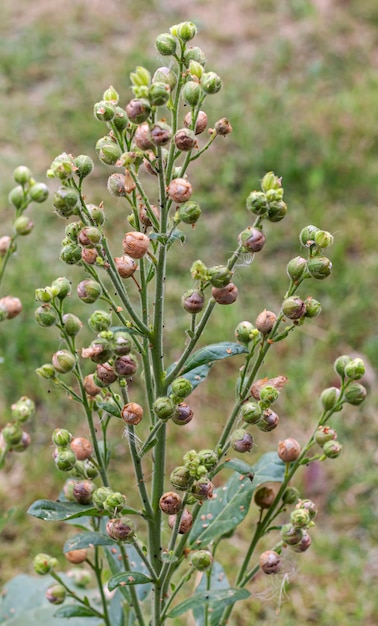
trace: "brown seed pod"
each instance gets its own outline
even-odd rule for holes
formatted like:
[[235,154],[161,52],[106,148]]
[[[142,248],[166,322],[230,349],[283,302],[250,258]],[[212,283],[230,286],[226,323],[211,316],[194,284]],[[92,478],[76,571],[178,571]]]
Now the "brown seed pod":
[[260,555],[259,560],[259,564],[261,569],[265,574],[269,575],[278,573],[280,571],[281,563],[280,555],[276,552],[272,550],[267,550]]
[[272,329],[275,323],[277,318],[275,313],[271,311],[265,310],[260,313],[257,318],[255,324],[256,328],[263,334],[268,334]]
[[204,296],[202,292],[196,289],[192,289],[185,292],[182,297],[182,303],[185,310],[191,314],[195,314],[199,312],[203,309],[204,305]]
[[94,248],[83,248],[81,251],[81,256],[83,261],[86,263],[91,265],[95,264],[98,257],[98,251]]
[[128,278],[132,276],[136,271],[138,266],[132,257],[128,255],[122,255],[124,256],[114,258],[114,261],[117,271],[121,278]]
[[[200,134],[206,129],[208,121],[208,115],[203,111],[199,111],[196,122],[194,131],[196,135]],[[184,126],[188,128],[192,126],[192,115],[189,111],[184,118]]]
[[[142,223],[146,226],[151,226],[152,224],[148,214],[147,209],[144,205],[139,208],[139,216]],[[151,208],[153,213],[158,221],[159,223],[160,219],[160,212],[159,208],[155,205],[151,205]]]
[[91,480],[86,479],[81,481],[76,482],[73,488],[73,496],[78,503],[82,504],[89,504],[92,500],[92,495],[96,488],[94,484]]
[[269,432],[277,428],[279,421],[279,416],[275,412],[268,408],[268,409],[264,410],[263,414],[260,420],[256,424],[259,430],[263,432]]
[[257,506],[261,509],[269,509],[273,502],[276,496],[276,493],[274,489],[266,485],[264,485],[256,489],[254,496],[254,500]]
[[278,443],[278,455],[280,459],[286,463],[295,461],[299,456],[301,452],[301,447],[298,441],[293,438],[288,438]]
[[125,253],[134,259],[139,259],[143,257],[146,253],[150,242],[149,237],[143,233],[137,231],[133,231],[125,234],[122,244]]
[[169,198],[178,203],[183,203],[189,200],[192,194],[192,187],[189,181],[183,178],[174,178],[170,183],[167,188],[167,194]]
[[118,376],[126,378],[132,377],[135,373],[137,368],[137,364],[133,356],[129,354],[127,354],[116,359],[114,366],[116,372]]
[[149,125],[146,121],[138,126],[134,135],[134,141],[137,146],[143,151],[151,149],[153,146],[151,139]]
[[306,532],[308,531],[304,530],[303,535],[299,543],[292,547],[295,552],[304,552],[310,548],[312,541],[311,536]]
[[87,557],[87,551],[84,547],[83,549],[79,549],[70,551],[65,553],[65,558],[66,556],[67,560],[74,564],[79,564],[85,561]]
[[85,460],[91,457],[93,453],[92,443],[87,439],[83,437],[76,437],[71,441],[70,446],[76,456],[77,460]]
[[228,119],[226,118],[221,118],[215,123],[215,127],[214,127],[217,134],[218,135],[225,136],[231,133],[233,129]]
[[199,146],[194,132],[187,128],[182,128],[184,129],[179,129],[176,133],[174,137],[175,144],[177,148],[181,151],[189,151]]
[[161,497],[159,503],[160,508],[163,513],[170,515],[176,515],[180,511],[182,504],[182,499],[177,493],[173,492],[165,492]]
[[134,535],[134,529],[132,523],[126,518],[115,518],[108,521],[106,525],[106,532],[112,539],[120,541],[127,541],[131,540]]
[[22,309],[22,305],[20,299],[16,297],[10,296],[5,296],[0,299],[0,315],[2,310],[4,311],[7,319],[13,319],[21,313]]
[[143,407],[135,402],[131,402],[124,405],[121,412],[122,419],[124,420],[126,424],[135,425],[139,424],[143,417]]
[[103,363],[99,363],[96,368],[96,375],[99,380],[105,386],[111,385],[113,383],[117,380],[117,375],[114,370],[110,363],[107,362]]
[[193,411],[189,405],[184,402],[180,402],[176,407],[176,411],[172,417],[172,420],[175,424],[180,425],[185,425],[190,422],[193,418]]
[[101,393],[101,389],[94,381],[94,374],[88,374],[84,379],[84,384],[83,382],[84,388],[85,390],[88,395],[93,397],[100,393]]
[[129,194],[136,189],[136,184],[130,173],[129,169],[125,169],[124,182],[124,186],[126,194]]
[[266,377],[262,379],[257,380],[251,387],[250,392],[254,399],[260,400],[260,392],[262,388],[268,385],[272,386],[279,391],[281,390],[288,381],[288,377],[280,375],[276,377],[270,378]]
[[[181,534],[187,534],[190,530],[193,524],[193,517],[190,511],[184,508],[183,514],[182,512],[178,533]],[[173,529],[175,525],[176,521],[176,515],[170,515],[168,519],[168,524],[171,529]]]
[[152,141],[155,146],[163,146],[167,144],[170,140],[172,136],[172,130],[169,125],[163,122],[159,121],[153,125],[150,131],[150,136]]
[[234,283],[230,282],[229,284],[224,287],[212,287],[212,296],[218,304],[226,305],[234,303],[236,301],[238,294],[238,289]]

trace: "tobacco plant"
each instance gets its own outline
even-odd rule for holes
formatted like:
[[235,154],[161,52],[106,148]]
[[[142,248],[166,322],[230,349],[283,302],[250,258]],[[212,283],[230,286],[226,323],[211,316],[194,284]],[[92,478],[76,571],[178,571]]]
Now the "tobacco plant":
[[[334,239],[329,232],[310,224],[300,230],[298,256],[288,261],[286,272],[287,285],[279,310],[256,310],[252,321],[240,320],[233,337],[205,346],[202,338],[216,308],[232,305],[239,297],[233,274],[236,265],[255,256],[254,272],[271,228],[277,228],[287,211],[281,178],[269,171],[262,177],[260,190],[251,190],[246,200],[246,227],[235,239],[235,250],[219,264],[208,267],[202,260],[191,259],[186,284],[173,314],[166,297],[167,286],[175,277],[173,268],[168,272],[167,259],[201,228],[202,215],[189,176],[199,158],[206,164],[207,152],[219,137],[227,139],[233,128],[225,117],[209,124],[205,103],[222,89],[222,79],[208,67],[204,51],[191,43],[197,31],[193,22],[183,22],[156,38],[157,52],[167,63],[153,72],[142,66],[130,74],[132,97],[123,109],[116,89],[109,87],[94,107],[94,115],[103,128],[95,149],[101,162],[112,169],[106,185],[110,196],[99,204],[91,203],[89,177],[94,166],[90,156],[62,153],[53,160],[47,175],[59,182],[52,201],[55,212],[67,221],[60,258],[78,270],[75,286],[63,275],[36,290],[36,323],[58,334],[59,345],[51,360],[37,369],[38,375],[67,395],[86,420],[86,436],[65,429],[63,419],[52,433],[54,463],[66,479],[55,501],[40,500],[31,505],[29,514],[47,521],[65,521],[79,530],[64,543],[63,552],[74,568],[69,579],[57,571],[57,560],[46,553],[34,556],[35,572],[49,577],[46,599],[56,606],[55,618],[74,618],[70,623],[81,624],[84,617],[94,624],[160,626],[192,610],[196,625],[221,626],[229,623],[234,604],[249,597],[254,577],[279,573],[284,552],[304,553],[311,545],[311,533],[318,507],[291,484],[298,470],[314,461],[338,458],[342,447],[329,420],[346,404],[359,405],[367,392],[358,381],[365,374],[362,360],[343,355],[333,364],[340,384],[323,389],[309,440],[300,442],[291,437],[280,441],[277,449],[256,458],[255,443],[280,425],[274,405],[287,382],[285,375],[267,371],[263,364],[270,349],[322,312],[320,303],[309,295],[310,281],[327,279],[333,266],[326,254]],[[219,417],[217,438],[205,442],[202,449],[183,449],[180,465],[173,467],[167,449],[167,432],[174,439],[175,430],[205,418],[192,412],[190,396],[197,387],[204,384],[214,362],[234,357],[240,361],[232,408]],[[246,518],[250,528],[250,544],[233,569],[222,564],[223,546]],[[106,219],[109,203],[129,212],[125,231],[110,242]],[[128,470],[114,476],[112,461],[112,435],[116,432],[129,456]],[[188,326],[174,347],[178,356],[173,363],[168,359],[172,316],[184,315]],[[80,317],[70,311],[70,296],[96,307]],[[92,333],[91,340],[80,340],[84,320]],[[129,494],[137,484],[138,501],[130,503]]]

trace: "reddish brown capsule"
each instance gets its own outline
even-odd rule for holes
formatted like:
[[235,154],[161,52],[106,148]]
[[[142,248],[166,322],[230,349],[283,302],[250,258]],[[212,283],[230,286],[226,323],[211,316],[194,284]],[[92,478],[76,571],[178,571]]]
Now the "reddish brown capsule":
[[212,287],[212,296],[218,304],[226,305],[234,303],[236,301],[238,294],[238,289],[234,283],[230,282],[229,284],[224,287]]
[[217,134],[221,136],[225,136],[231,133],[233,129],[228,119],[224,117],[224,118],[219,119],[215,124],[215,130]]
[[181,151],[189,151],[196,147],[198,147],[198,143],[194,132],[188,128],[184,128],[177,131],[174,137],[175,144],[177,148]]
[[144,122],[137,127],[134,137],[134,141],[137,146],[143,151],[151,149],[153,146],[151,139],[149,125],[148,123]]
[[128,354],[120,357],[115,360],[114,367],[116,372],[118,376],[128,378],[132,377],[135,373],[137,368],[137,364],[135,360],[132,355]]
[[257,506],[261,509],[269,509],[273,502],[276,496],[274,489],[268,486],[260,486],[255,492],[254,496],[254,500]]
[[91,480],[83,480],[75,483],[73,490],[73,496],[78,503],[83,504],[89,504],[92,500],[92,495],[96,488],[94,484]]
[[[195,127],[194,131],[196,135],[201,134],[206,129],[208,121],[208,115],[203,111],[199,111],[196,121]],[[192,115],[189,111],[184,118],[184,126],[188,128],[192,127]]]
[[112,539],[120,541],[130,541],[134,535],[134,529],[132,523],[126,518],[115,518],[108,521],[106,525],[106,532]]
[[122,244],[125,253],[134,259],[138,259],[143,257],[146,253],[148,249],[149,245],[149,237],[143,233],[137,231],[133,231],[125,234]]
[[100,393],[101,393],[101,389],[94,381],[94,375],[92,374],[88,374],[84,379],[84,388],[86,392],[89,396],[93,396],[93,397]]
[[150,136],[152,141],[155,146],[163,146],[167,144],[170,140],[172,136],[172,130],[169,125],[163,122],[159,121],[153,125],[150,131]]
[[170,183],[167,188],[167,194],[169,198],[175,202],[180,203],[187,202],[185,201],[189,200],[192,194],[192,187],[189,181],[183,178],[174,178]]
[[204,306],[204,296],[202,292],[196,289],[192,289],[185,292],[182,297],[182,303],[185,310],[193,315],[196,314],[202,310]]
[[264,234],[259,228],[249,227],[243,231],[239,235],[239,243],[243,245],[245,251],[253,253],[258,252],[262,250],[266,242],[266,238]]
[[159,503],[160,508],[163,513],[170,515],[176,515],[180,511],[182,504],[182,499],[177,493],[173,492],[167,492],[161,496]]
[[278,447],[278,455],[280,459],[286,463],[295,461],[299,456],[301,452],[301,447],[298,441],[293,438],[288,438],[279,442]]
[[87,551],[84,547],[83,549],[79,549],[70,551],[65,553],[65,558],[66,556],[67,560],[74,564],[79,564],[85,561],[87,557]]
[[[10,296],[6,296],[0,299],[0,320],[5,318],[8,319],[13,319],[21,313],[22,309],[22,305],[20,299],[16,297]],[[4,312],[4,315],[1,314]]]
[[259,564],[261,569],[265,574],[269,575],[278,573],[280,571],[281,563],[280,555],[276,552],[271,550],[267,550],[260,555],[259,560]]
[[132,257],[128,255],[122,255],[124,256],[114,258],[114,261],[117,271],[121,278],[128,278],[132,276],[136,271],[138,266]]
[[87,439],[83,437],[76,437],[71,441],[70,446],[74,453],[77,459],[81,461],[88,459],[92,456],[93,450],[91,442]]
[[126,424],[135,425],[139,424],[143,417],[143,407],[135,402],[131,402],[124,405],[124,406],[121,412],[122,419],[124,420]]
[[96,368],[96,375],[100,385],[101,382],[101,386],[107,387],[113,383],[117,380],[117,375],[111,365],[107,362],[103,363],[99,363]]
[[[139,209],[139,216],[142,223],[146,226],[151,226],[152,224],[149,215],[145,206],[141,206]],[[155,205],[151,205],[151,207],[152,211],[156,218],[159,223],[160,220],[160,212],[159,208]]]
[[178,425],[185,425],[190,422],[193,418],[193,411],[189,405],[183,402],[181,402],[176,406],[176,410],[172,418],[173,422]]
[[81,256],[83,261],[86,263],[91,265],[95,264],[98,257],[98,251],[94,248],[83,248],[81,251]]
[[255,324],[256,328],[263,334],[268,334],[272,329],[275,323],[277,318],[275,313],[271,311],[265,310],[260,313],[257,318]]
[[278,426],[279,420],[279,416],[275,412],[270,409],[266,409],[263,413],[262,417],[257,423],[257,427],[263,432],[269,432],[273,430]]
[[[193,524],[193,517],[190,511],[184,508],[183,514],[182,512],[178,533],[181,534],[186,534],[190,531]],[[168,519],[168,524],[172,530],[174,528],[176,521],[176,515],[170,515]]]

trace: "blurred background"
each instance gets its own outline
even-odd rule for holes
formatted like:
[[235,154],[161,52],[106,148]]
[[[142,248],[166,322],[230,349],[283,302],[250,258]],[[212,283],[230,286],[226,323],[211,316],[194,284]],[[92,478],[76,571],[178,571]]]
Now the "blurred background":
[[[208,59],[207,69],[220,73],[224,83],[222,91],[205,102],[211,125],[222,116],[230,118],[234,133],[216,144],[188,173],[204,214],[194,232],[188,229],[189,245],[170,262],[176,270],[168,288],[170,337],[167,352],[174,357],[181,345],[188,320],[182,316],[179,301],[184,289],[192,286],[188,268],[197,257],[210,265],[224,262],[234,248],[238,233],[252,221],[245,210],[245,198],[269,169],[282,176],[289,213],[283,222],[267,226],[268,244],[249,267],[237,267],[235,279],[241,293],[236,304],[218,311],[205,337],[206,341],[233,340],[234,327],[244,318],[253,322],[262,308],[276,310],[286,289],[285,265],[299,253],[298,234],[309,222],[334,233],[335,243],[329,254],[334,265],[331,278],[304,286],[323,304],[323,314],[271,351],[263,374],[288,376],[290,382],[280,400],[281,425],[278,431],[259,435],[258,452],[271,449],[286,435],[305,441],[319,410],[318,396],[323,388],[336,383],[331,363],[340,353],[360,354],[367,362],[368,401],[360,408],[349,407],[333,421],[344,448],[342,456],[303,474],[296,485],[320,507],[311,550],[295,561],[286,563],[287,595],[280,593],[284,579],[257,582],[250,602],[236,611],[233,624],[242,626],[271,620],[275,623],[373,625],[378,622],[378,598],[372,591],[378,579],[377,422],[376,369],[378,365],[377,239],[378,117],[378,4],[373,0],[205,0],[141,0],[137,3],[126,0],[71,0],[57,6],[48,0],[4,0],[0,25],[0,236],[10,233],[13,214],[6,197],[13,185],[12,170],[22,163],[42,182],[53,158],[61,152],[91,155],[97,165],[85,188],[89,202],[104,201],[109,235],[118,245],[128,222],[124,204],[106,193],[106,179],[113,170],[96,161],[94,145],[106,130],[93,116],[93,105],[111,83],[119,91],[122,107],[131,99],[129,73],[142,64],[152,71],[167,62],[156,54],[154,39],[171,25],[187,19],[197,23],[199,33],[193,44],[202,47]],[[20,572],[31,572],[31,557],[39,550],[61,555],[62,528],[26,518],[25,511],[36,497],[56,498],[64,481],[51,460],[51,431],[58,426],[80,429],[77,410],[33,373],[35,368],[50,359],[58,344],[57,332],[38,328],[33,318],[35,288],[51,284],[55,277],[65,274],[76,284],[82,277],[78,268],[65,266],[58,258],[65,222],[53,214],[51,200],[27,210],[36,225],[31,235],[20,241],[17,256],[12,258],[2,291],[22,298],[24,314],[0,327],[0,407],[2,424],[8,420],[10,404],[22,394],[33,396],[39,411],[30,429],[33,442],[26,454],[11,459],[0,477],[0,495],[3,512],[11,510],[9,521],[2,530],[1,582]],[[193,394],[193,406],[199,417],[175,436],[173,460],[181,442],[183,451],[207,441],[215,444],[218,425],[232,401],[232,378],[240,364],[235,361],[215,366],[208,383]],[[227,559],[231,563],[248,543],[248,522],[234,538]],[[127,446],[118,424],[114,426],[116,467],[124,467]],[[83,311],[73,298],[71,312]]]

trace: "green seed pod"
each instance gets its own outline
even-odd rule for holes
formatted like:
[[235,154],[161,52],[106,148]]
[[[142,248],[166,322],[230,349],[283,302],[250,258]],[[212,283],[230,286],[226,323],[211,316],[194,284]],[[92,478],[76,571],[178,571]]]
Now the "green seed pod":
[[88,480],[79,481],[75,483],[73,490],[73,495],[76,501],[82,504],[88,504],[92,502],[92,497],[93,493],[96,489],[96,487],[92,481],[87,479]]
[[213,450],[207,449],[203,449],[198,452],[198,457],[200,465],[203,465],[206,469],[210,471],[211,470],[216,466],[218,462],[218,458],[216,454]]
[[47,172],[47,176],[50,178],[56,178],[62,180],[66,180],[72,177],[75,171],[76,167],[72,157],[66,153],[62,153],[55,158],[51,164],[50,168]]
[[118,356],[126,355],[131,351],[132,345],[132,341],[131,336],[126,332],[122,331],[118,331],[114,333],[112,342],[112,346],[114,354]]
[[204,296],[202,292],[196,289],[192,289],[184,292],[182,299],[182,303],[185,310],[190,313],[194,315],[201,311],[204,306]]
[[322,308],[320,302],[310,296],[306,298],[305,302],[306,310],[305,317],[312,318],[317,317],[321,312]]
[[329,459],[336,459],[340,454],[343,447],[342,446],[338,441],[326,441],[323,447],[323,451],[325,456]]
[[128,119],[125,110],[118,106],[116,106],[114,110],[114,117],[112,121],[113,124],[117,130],[121,132],[126,129],[128,123]]
[[34,314],[35,320],[38,325],[42,327],[48,327],[54,325],[56,322],[56,315],[55,310],[51,308],[49,304],[44,304],[36,309]]
[[207,94],[215,94],[219,92],[222,86],[222,81],[220,77],[214,72],[207,72],[202,75],[201,84],[202,90]]
[[268,212],[267,216],[268,220],[275,223],[280,221],[286,216],[288,208],[285,202],[281,200],[274,201],[270,201],[269,204]]
[[347,388],[345,392],[345,401],[350,404],[354,406],[358,406],[365,400],[367,393],[366,388],[362,385],[358,383],[351,383]]
[[323,408],[328,411],[334,408],[337,403],[340,396],[340,389],[334,387],[330,387],[323,390],[320,397]]
[[309,259],[307,263],[307,268],[311,276],[316,279],[322,280],[326,278],[331,274],[332,266],[332,262],[327,257],[317,256]]
[[171,418],[174,414],[176,409],[176,405],[171,398],[167,397],[159,397],[154,401],[153,408],[154,412],[159,419],[165,421]]
[[51,363],[46,363],[40,367],[35,370],[36,374],[41,378],[46,380],[50,380],[55,378],[56,377],[56,373]]
[[187,379],[183,377],[179,377],[172,382],[171,389],[173,394],[178,397],[183,399],[189,396],[193,389],[192,383]]
[[53,431],[52,438],[52,440],[55,445],[59,447],[63,447],[68,446],[71,442],[73,438],[71,433],[67,430],[58,428]]
[[35,415],[35,403],[31,399],[26,396],[22,396],[17,402],[11,405],[11,410],[12,418],[21,423],[25,422]]
[[13,204],[16,209],[17,209],[21,208],[25,200],[24,190],[22,186],[20,185],[18,186],[13,188],[10,192],[8,196],[8,199],[11,204]]
[[81,301],[88,303],[94,303],[100,296],[102,292],[102,288],[100,284],[95,281],[91,279],[85,279],[78,284],[77,289],[77,294]]
[[283,542],[288,545],[292,546],[298,544],[301,540],[303,536],[304,531],[300,528],[294,526],[290,523],[286,523],[288,524],[283,525],[281,529],[281,537]]
[[232,304],[236,301],[238,294],[238,289],[234,283],[230,282],[224,287],[216,288],[218,287],[213,287],[211,292],[212,296],[217,303],[223,305],[227,305]]
[[108,495],[103,504],[104,509],[109,512],[110,515],[115,515],[119,513],[124,508],[126,501],[126,496],[119,492],[113,492]]
[[232,434],[230,438],[231,447],[237,452],[242,453],[248,452],[252,449],[254,441],[253,437],[250,433],[243,429],[236,429]]
[[160,510],[164,513],[170,515],[176,515],[181,510],[182,504],[182,500],[180,496],[176,493],[171,491],[163,494],[160,499],[159,504]]
[[292,525],[296,528],[306,528],[311,520],[309,511],[306,509],[296,509],[290,513],[290,521]]
[[207,61],[205,54],[202,49],[196,46],[194,46],[186,49],[184,53],[184,61],[186,66],[189,66],[190,61],[194,61],[198,63],[204,67]]
[[67,593],[62,584],[56,584],[49,587],[46,592],[45,596],[48,602],[54,605],[59,605],[65,602]]
[[17,444],[21,441],[23,433],[21,426],[17,421],[12,423],[8,423],[1,431],[2,437],[5,443],[10,447]]
[[49,193],[48,187],[43,183],[35,183],[30,186],[29,193],[31,201],[38,202],[36,203],[41,203],[45,201],[48,197]]
[[266,242],[266,238],[262,230],[258,228],[249,227],[241,232],[238,237],[238,241],[243,247],[243,252],[253,253],[258,252],[262,250]]
[[81,247],[73,243],[63,246],[61,250],[60,257],[62,261],[66,263],[71,265],[76,264],[81,261]]
[[288,318],[292,320],[297,320],[305,316],[306,312],[306,306],[304,302],[297,296],[292,296],[285,299],[282,304],[282,311],[284,315]]
[[97,333],[106,330],[110,327],[112,320],[112,315],[106,311],[100,310],[95,310],[91,315],[88,320],[88,324],[91,329],[92,330]]
[[194,108],[199,102],[202,95],[201,85],[196,81],[192,80],[188,80],[184,85],[181,93],[184,103],[189,105]]
[[150,104],[147,99],[138,98],[134,98],[127,104],[126,109],[126,113],[128,118],[132,123],[136,124],[140,124],[147,120],[151,112],[151,108]]
[[335,360],[334,365],[335,372],[343,378],[345,377],[345,368],[347,364],[351,362],[351,357],[347,355],[342,355]]
[[186,224],[190,224],[192,225],[196,223],[200,217],[202,212],[200,207],[198,203],[194,201],[189,201],[180,205],[177,211],[175,216],[175,220],[177,223],[182,222]]
[[314,239],[316,245],[320,248],[326,248],[332,245],[334,240],[334,238],[332,234],[327,231],[322,230],[318,230],[315,234]]
[[255,337],[256,330],[253,325],[253,324],[247,321],[243,321],[238,324],[235,330],[235,336],[238,342],[242,344],[247,346],[251,340]]
[[212,555],[209,551],[205,550],[198,550],[191,555],[191,564],[196,570],[201,572],[209,569],[212,565],[214,559]]
[[302,229],[300,233],[299,238],[301,245],[306,246],[304,247],[309,247],[315,244],[315,235],[319,230],[319,228],[313,225],[309,225]]
[[365,372],[365,366],[363,360],[360,358],[355,358],[346,364],[344,372],[346,377],[355,380],[359,380],[364,376]]
[[193,418],[193,411],[189,405],[184,402],[180,402],[180,398],[176,397],[177,396],[172,396],[172,400],[179,402],[176,406],[175,412],[171,419],[173,423],[180,426],[185,425],[190,422]]
[[243,420],[244,421],[249,424],[254,424],[258,423],[261,419],[263,414],[263,411],[260,404],[256,402],[248,402],[243,404],[241,408],[241,412],[240,413]]
[[76,364],[76,359],[74,355],[70,352],[68,350],[62,349],[53,354],[52,359],[52,364],[57,372],[63,374],[67,373],[73,370]]
[[65,277],[60,277],[53,281],[51,286],[53,293],[53,295],[57,297],[61,300],[65,298],[70,295],[71,285],[70,281]]
[[35,291],[35,299],[40,302],[47,303],[51,302],[55,294],[54,293],[52,288],[50,287],[46,287],[44,288],[37,288]]
[[152,78],[152,82],[153,84],[157,82],[167,84],[172,92],[173,88],[174,89],[177,83],[177,77],[175,73],[172,69],[163,66],[158,68],[155,72]]
[[277,428],[279,421],[279,416],[274,412],[270,409],[265,409],[261,418],[257,423],[257,427],[263,432],[269,432]]
[[133,522],[129,518],[123,517],[109,520],[106,525],[106,531],[109,536],[113,539],[117,541],[125,542],[129,542],[133,539],[135,532]]
[[85,155],[80,155],[74,159],[74,163],[76,168],[75,173],[80,179],[84,179],[86,176],[90,175],[93,170],[94,166],[93,160],[89,156]]
[[98,363],[105,363],[112,355],[112,348],[111,343],[107,338],[103,337],[99,337],[90,343],[90,347],[82,349],[81,354],[82,358],[90,358],[93,362]]
[[204,72],[204,68],[201,64],[194,60],[190,60],[189,64],[189,68],[188,71],[189,75],[195,79],[200,80]]
[[106,100],[102,100],[94,105],[94,117],[100,121],[108,122],[114,118],[115,107],[112,102]]
[[78,205],[79,201],[79,197],[77,192],[73,189],[66,188],[62,186],[55,193],[53,197],[53,203],[55,211],[58,215],[65,218],[69,217],[73,214],[75,209]]
[[288,487],[285,491],[282,497],[282,499],[283,503],[288,504],[294,504],[298,501],[299,497],[299,490],[293,487]]
[[170,481],[173,487],[181,491],[186,491],[191,485],[193,480],[188,468],[184,466],[178,466],[171,472],[170,477]]
[[32,174],[29,168],[21,165],[16,168],[13,173],[13,177],[15,182],[20,185],[24,186],[29,183],[32,177]]
[[252,191],[247,198],[246,202],[246,206],[249,211],[256,215],[261,216],[265,215],[269,208],[265,193],[261,191]]
[[204,500],[211,499],[212,497],[215,486],[208,478],[202,477],[194,482],[191,488],[191,494],[198,500]]
[[277,453],[279,457],[283,462],[288,463],[292,462],[298,459],[300,455],[301,451],[301,447],[298,441],[293,438],[288,438],[279,442],[278,445]]
[[171,56],[175,54],[176,50],[177,43],[175,38],[169,33],[163,33],[158,36],[155,41],[155,45],[157,50],[161,55],[166,56]]
[[306,271],[307,267],[307,260],[301,256],[297,256],[290,261],[287,266],[287,272],[290,278],[295,282],[302,278]]
[[262,486],[255,490],[254,496],[254,500],[256,505],[261,509],[269,509],[273,503],[276,497],[276,493],[272,487],[266,486]]
[[108,140],[110,142],[100,145],[98,141],[96,145],[96,150],[98,157],[100,161],[107,165],[115,165],[121,156],[122,152],[119,146],[116,142]]
[[194,38],[197,32],[197,28],[193,22],[186,21],[181,23],[177,25],[176,30],[176,36],[180,39],[185,42],[189,41]]
[[76,463],[76,459],[75,455],[73,451],[67,448],[64,448],[57,451],[54,458],[55,464],[58,469],[62,471],[67,472],[73,469]]
[[275,387],[272,385],[268,384],[264,386],[263,386],[260,391],[260,400],[262,404],[265,408],[269,406],[275,402],[278,399],[279,395],[279,390]]
[[33,222],[25,215],[21,215],[23,216],[17,217],[13,223],[13,228],[15,232],[16,233],[21,236],[25,236],[29,234],[32,230],[34,226]]
[[149,90],[149,99],[151,106],[162,106],[168,102],[170,95],[170,89],[169,85],[165,82],[161,82],[155,81],[151,86]]
[[217,288],[221,288],[225,287],[230,284],[233,274],[233,272],[226,266],[219,265],[208,268],[207,272],[208,274],[208,278],[213,286]]
[[81,329],[83,325],[80,319],[76,315],[68,313],[63,316],[63,320],[64,328],[66,332],[69,336],[76,336]]
[[336,440],[337,436],[337,435],[336,431],[332,428],[328,426],[319,426],[315,434],[315,440],[317,444],[321,447],[323,447],[326,442],[329,441]]
[[92,495],[92,501],[94,505],[98,510],[103,511],[104,509],[104,503],[108,497],[109,496],[113,493],[112,489],[108,487],[100,487],[95,490]]
[[58,564],[57,559],[50,556],[50,555],[43,553],[39,553],[34,557],[33,562],[33,566],[36,573],[40,575],[45,575],[51,572]]
[[316,504],[312,501],[308,499],[304,499],[299,501],[296,506],[297,509],[304,509],[308,511],[311,520],[315,519],[317,515],[318,511]]

